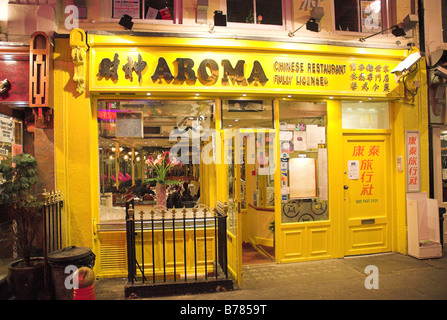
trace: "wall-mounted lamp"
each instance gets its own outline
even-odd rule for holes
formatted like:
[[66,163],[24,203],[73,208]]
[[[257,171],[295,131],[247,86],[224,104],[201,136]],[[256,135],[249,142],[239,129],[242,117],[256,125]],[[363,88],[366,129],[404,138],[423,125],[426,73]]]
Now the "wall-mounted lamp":
[[123,26],[125,29],[130,30],[132,29],[134,23],[132,21],[133,18],[130,16],[126,14],[124,14],[120,20],[119,23],[119,25]]
[[362,42],[366,41],[366,39],[370,38],[379,34],[383,34],[385,32],[389,30],[392,30],[392,34],[396,37],[406,36],[416,25],[418,21],[417,16],[415,15],[408,15],[404,18],[403,23],[396,25],[394,25],[388,28],[378,32],[370,35],[366,37],[360,38],[359,41]]
[[9,80],[7,79],[2,80],[4,81],[0,81],[0,94],[6,93],[10,90],[11,86],[11,84]]
[[227,24],[226,14],[225,16],[222,11],[217,10],[215,11],[214,12],[214,25],[217,26],[226,26]]
[[309,20],[298,28],[292,32],[289,32],[288,37],[293,37],[297,31],[299,31],[305,24],[307,30],[315,32],[320,32],[320,24],[319,24],[321,20],[324,15],[324,9],[321,7],[314,7],[311,11],[311,16]]

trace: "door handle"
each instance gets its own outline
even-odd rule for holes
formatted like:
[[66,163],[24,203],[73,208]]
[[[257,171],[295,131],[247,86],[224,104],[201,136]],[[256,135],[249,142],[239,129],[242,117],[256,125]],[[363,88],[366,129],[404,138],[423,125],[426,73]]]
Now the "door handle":
[[344,191],[345,190],[349,189],[349,186],[348,185],[344,185],[343,189],[344,187]]

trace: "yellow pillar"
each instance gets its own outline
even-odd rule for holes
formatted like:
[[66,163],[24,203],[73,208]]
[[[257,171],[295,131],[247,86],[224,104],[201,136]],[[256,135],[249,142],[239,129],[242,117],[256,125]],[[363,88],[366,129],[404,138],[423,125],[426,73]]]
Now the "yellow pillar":
[[97,125],[93,113],[88,93],[79,94],[76,90],[76,85],[73,81],[74,68],[71,59],[71,48],[68,39],[56,39],[55,40],[54,69],[54,109],[55,118],[54,125],[55,143],[56,183],[57,189],[62,191],[66,221],[66,244],[80,246],[92,247],[92,216],[98,212],[99,205],[98,192],[99,188],[98,175]]

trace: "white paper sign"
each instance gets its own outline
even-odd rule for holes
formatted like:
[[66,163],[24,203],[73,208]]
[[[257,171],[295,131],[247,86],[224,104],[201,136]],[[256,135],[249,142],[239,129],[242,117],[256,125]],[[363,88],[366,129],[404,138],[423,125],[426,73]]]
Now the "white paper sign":
[[318,147],[318,126],[316,125],[307,125],[306,130],[307,128],[307,148],[310,149],[317,149]]
[[138,0],[124,0],[126,1],[118,0],[114,0],[113,3],[113,18],[121,18],[125,13],[135,19],[140,19],[140,1]]
[[355,180],[359,179],[360,176],[359,171],[360,173],[359,160],[349,160],[348,163],[348,179]]
[[280,131],[280,141],[288,141],[292,140],[293,136],[293,132],[291,131]]
[[295,131],[293,134],[294,151],[306,151],[307,145],[307,135],[306,131]]
[[13,136],[14,130],[14,125],[13,120],[8,118],[2,117],[0,117],[0,142],[4,142],[11,143],[13,142],[14,134]]

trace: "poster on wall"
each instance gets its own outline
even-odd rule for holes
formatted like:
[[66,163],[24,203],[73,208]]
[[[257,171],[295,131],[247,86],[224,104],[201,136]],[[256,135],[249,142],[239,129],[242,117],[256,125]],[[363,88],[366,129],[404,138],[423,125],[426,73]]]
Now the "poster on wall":
[[130,16],[135,19],[141,19],[141,9],[140,5],[141,1],[137,0],[113,0],[112,3],[113,3],[112,10],[112,17],[115,18],[120,18],[125,14],[129,15]]
[[290,198],[311,198],[317,196],[316,167],[316,163],[315,159],[311,158],[294,158],[289,160],[289,170],[290,174],[289,179],[289,186]]
[[382,30],[381,13],[381,1],[361,1],[361,12],[362,28],[362,32],[376,32]]
[[143,127],[143,112],[118,112],[116,115],[116,137],[121,138],[127,137],[138,138],[144,138]]
[[420,192],[420,150],[419,131],[406,131],[405,139],[406,149],[407,171],[407,192]]
[[14,123],[12,119],[5,117],[0,117],[0,142],[13,143],[14,133]]

